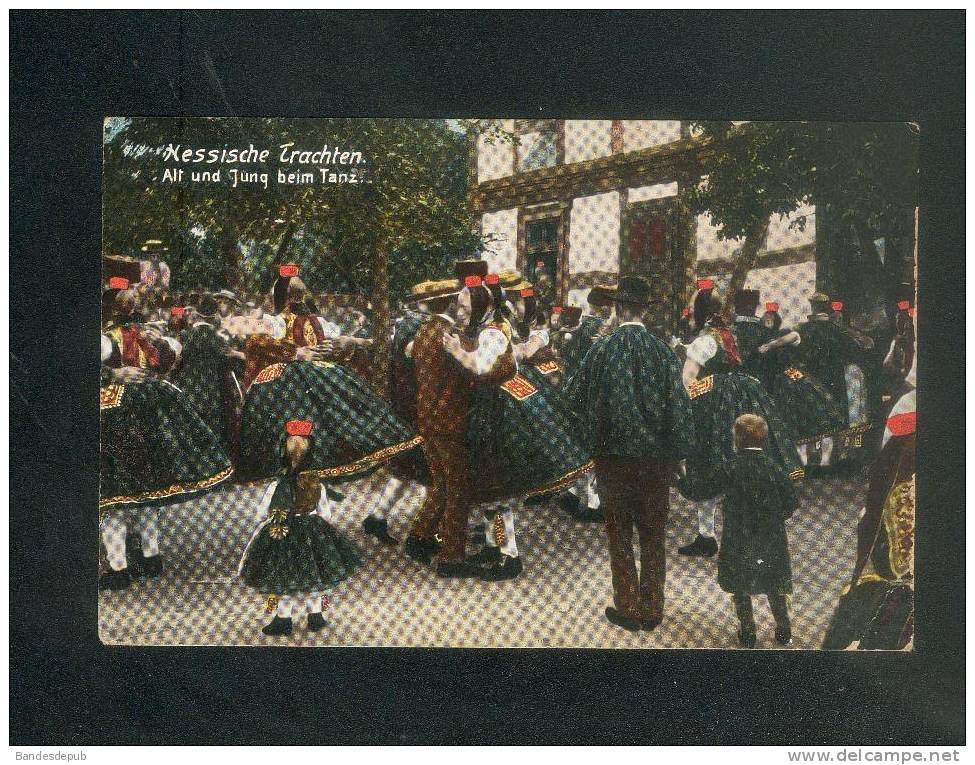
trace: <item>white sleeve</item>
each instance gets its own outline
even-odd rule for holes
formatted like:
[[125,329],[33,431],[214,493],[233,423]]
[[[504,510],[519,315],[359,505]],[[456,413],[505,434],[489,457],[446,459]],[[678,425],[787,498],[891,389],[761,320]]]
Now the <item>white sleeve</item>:
[[269,314],[263,314],[263,321],[272,337],[277,340],[281,340],[285,338],[286,332],[286,321],[282,317]]
[[113,346],[111,339],[102,333],[101,337],[100,350],[101,362],[105,363],[111,358]]
[[324,334],[327,339],[335,339],[341,337],[341,328],[336,324],[321,317],[317,318]]
[[715,356],[718,350],[717,343],[713,337],[709,334],[701,334],[687,347],[687,358],[703,368],[707,362]]
[[536,337],[540,337],[543,343],[543,347],[549,345],[550,341],[550,334],[547,328],[540,328],[531,331],[529,337],[530,340]]
[[323,485],[318,505],[315,512],[323,519],[330,522],[332,518],[332,511],[331,502],[328,496],[328,490],[326,485]]
[[182,346],[180,342],[175,338],[168,336],[163,336],[162,339],[170,348],[177,356],[180,356],[182,351]]
[[508,346],[508,339],[502,331],[494,327],[490,327],[480,333],[478,339],[478,346],[475,352],[475,374],[482,375],[487,373],[493,368],[497,361],[504,353]]

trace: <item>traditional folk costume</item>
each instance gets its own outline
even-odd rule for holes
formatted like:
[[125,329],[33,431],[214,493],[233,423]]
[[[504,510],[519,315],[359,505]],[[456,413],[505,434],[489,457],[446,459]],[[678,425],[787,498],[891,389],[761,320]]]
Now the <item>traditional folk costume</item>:
[[[314,440],[304,469],[322,478],[337,481],[359,475],[418,445],[420,440],[369,387],[359,376],[343,365],[325,360],[303,361],[296,358],[297,349],[317,346],[326,339],[326,325],[317,315],[307,312],[303,303],[294,303],[277,315],[271,334],[254,335],[246,341],[245,402],[241,421],[240,472],[247,479],[268,478],[279,470],[279,457],[274,446],[285,422],[302,418],[311,421],[320,437]],[[297,277],[297,266],[282,266],[281,279]]]
[[[110,569],[100,580],[101,587],[119,590],[129,585],[132,576],[157,576],[163,568],[159,549],[158,506],[210,489],[228,478],[232,472],[231,464],[219,440],[179,390],[164,380],[148,378],[141,382],[117,382],[111,369],[125,366],[149,369],[161,363],[160,348],[143,337],[136,325],[123,325],[111,329],[102,335],[100,489],[99,509],[101,533]],[[130,526],[138,529],[142,551],[127,552],[127,532]]]
[[[682,383],[678,361],[673,351],[637,321],[625,321],[590,350],[566,384],[565,395],[583,419],[592,442],[599,493],[606,521],[615,604],[605,611],[610,622],[629,630],[654,629],[663,618],[666,571],[665,529],[669,508],[669,478],[675,463],[695,453],[694,417],[687,392]],[[632,311],[649,304],[650,286],[642,277],[622,277],[614,297],[623,310]],[[638,576],[634,559],[632,539],[634,525],[639,535],[641,564]]]
[[569,487],[593,468],[589,443],[577,418],[565,405],[557,389],[549,385],[529,360],[515,360],[514,331],[507,321],[490,323],[479,335],[478,345],[488,342],[503,348],[498,364],[510,364],[511,373],[500,384],[478,387],[474,393],[468,431],[469,450],[481,477],[478,483],[478,498],[488,502],[501,502],[504,510],[492,520],[491,531],[486,536],[489,547],[493,541],[500,549],[501,559],[494,573],[483,578],[508,578],[521,566],[508,560],[518,557],[514,531],[514,507],[520,500],[553,493]]
[[[794,329],[801,341],[794,347],[802,369],[825,386],[843,412],[846,426],[845,442],[853,446],[861,445],[863,435],[870,427],[865,380],[862,370],[862,355],[872,346],[872,342],[834,321],[823,311],[817,311]],[[823,466],[829,463],[833,444],[830,439],[823,442]],[[829,298],[817,292],[810,300],[814,307],[829,305]]]
[[[265,519],[255,531],[244,552],[238,568],[238,575],[245,584],[268,596],[266,610],[275,614],[274,619],[261,630],[268,635],[291,634],[292,618],[296,605],[304,603],[307,609],[307,626],[310,631],[317,631],[327,626],[321,612],[327,603],[325,592],[348,577],[362,562],[355,545],[337,532],[329,522],[331,516],[327,493],[323,491],[321,480],[316,474],[300,471],[303,463],[289,464],[285,454],[286,469],[268,488],[262,500]],[[288,436],[315,440],[311,421],[291,421],[286,424],[284,432]],[[285,452],[284,443],[278,438],[279,453]]]
[[[759,415],[768,425],[767,455],[794,479],[800,479],[804,473],[797,449],[775,403],[758,380],[743,371],[734,332],[713,321],[710,312],[706,312],[707,324],[688,348],[684,375],[693,409],[698,442],[698,452],[687,462],[688,485],[699,479],[703,480],[717,465],[734,459],[736,455],[732,433],[735,420],[743,414]],[[698,505],[698,534],[693,542],[678,549],[680,554],[711,556],[716,553],[715,524],[716,501],[706,501]],[[702,288],[699,282],[699,294],[694,303],[718,305],[706,283]],[[695,365],[698,370],[695,378],[686,371]]]
[[[785,646],[792,640],[788,602],[792,591],[791,568],[785,522],[798,507],[798,498],[794,483],[782,467],[767,456],[760,446],[765,423],[760,423],[759,437],[748,441],[753,445],[741,447],[734,459],[716,464],[708,474],[691,484],[681,483],[682,490],[694,499],[705,500],[723,496],[723,527],[718,562],[718,582],[722,589],[731,594],[740,623],[739,640],[744,647],[754,647],[756,637],[751,595],[765,594],[776,623],[776,641]],[[759,418],[747,415],[742,420]]]
[[872,468],[864,511],[858,525],[856,558],[851,582],[840,597],[836,612],[824,638],[823,649],[900,650],[910,647],[913,641],[914,601],[915,469],[916,413],[915,391],[911,390],[900,398],[887,419],[881,449]]
[[179,333],[179,341],[182,347],[179,363],[168,378],[184,392],[192,405],[219,439],[224,449],[229,452],[233,433],[232,422],[242,394],[238,380],[229,362],[230,347],[228,342],[215,325],[202,319]]
[[733,330],[742,362],[742,369],[750,375],[758,379],[776,404],[789,433],[797,446],[800,458],[805,465],[805,445],[842,434],[846,428],[846,418],[825,386],[801,368],[795,349],[789,345],[764,352],[761,347],[790,333],[786,330],[774,330],[752,316],[737,316]]

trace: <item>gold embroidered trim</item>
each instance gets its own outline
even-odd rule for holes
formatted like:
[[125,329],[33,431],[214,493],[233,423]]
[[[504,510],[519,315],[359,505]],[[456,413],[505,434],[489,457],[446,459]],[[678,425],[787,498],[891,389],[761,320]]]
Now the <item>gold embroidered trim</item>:
[[869,422],[852,426],[843,433],[844,445],[848,447],[861,447],[863,444],[863,438],[865,434],[871,430],[872,426]]
[[546,375],[552,374],[559,371],[561,369],[557,361],[546,361],[545,362],[541,362],[535,365],[535,367],[541,374]]
[[125,388],[124,384],[111,384],[100,389],[100,410],[108,409],[116,407],[121,403],[122,398]]
[[706,377],[691,384],[688,389],[689,398],[693,399],[709,392],[713,389],[714,383],[713,374]]
[[186,484],[176,484],[164,489],[142,493],[137,495],[102,498],[99,502],[99,509],[113,505],[140,503],[163,499],[181,494],[188,493],[211,487],[230,477],[233,471],[233,467],[228,467],[212,477],[197,482]]
[[264,606],[264,610],[266,614],[270,614],[276,611],[279,601],[279,597],[276,595],[269,595],[266,600]]
[[913,564],[914,534],[914,521],[915,513],[912,481],[903,481],[895,486],[888,495],[883,508],[883,518],[889,542],[889,563],[891,570],[897,578],[902,578],[911,571]]
[[272,539],[277,540],[285,539],[289,532],[289,527],[286,525],[271,525],[269,528],[269,533]]
[[805,375],[802,371],[793,367],[785,369],[784,374],[790,379],[796,381],[803,379]]
[[306,471],[305,472],[311,475],[322,478],[347,476],[371,467],[397,454],[415,447],[421,444],[423,439],[420,435],[409,440],[380,450],[364,457],[352,463],[334,468]]
[[566,487],[575,481],[576,479],[592,470],[594,466],[594,462],[591,459],[581,466],[567,473],[558,479],[540,488],[533,490],[523,497],[527,498],[550,493]]
[[514,375],[516,376],[499,386],[518,401],[523,401],[538,392],[538,389],[529,381],[520,374]]
[[495,513],[492,525],[493,529],[493,534],[495,542],[498,547],[504,546],[506,543],[506,537],[503,519],[501,513]]
[[254,384],[264,383],[272,381],[281,376],[287,364],[283,362],[278,362],[262,369],[254,379]]
[[792,471],[788,474],[789,479],[794,481],[802,479],[805,477],[805,471],[803,468],[799,468]]

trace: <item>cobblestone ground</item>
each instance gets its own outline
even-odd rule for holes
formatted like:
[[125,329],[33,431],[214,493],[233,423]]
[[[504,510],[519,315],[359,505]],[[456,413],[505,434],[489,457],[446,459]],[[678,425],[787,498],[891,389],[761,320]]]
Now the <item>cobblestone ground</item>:
[[[674,492],[667,532],[668,571],[665,620],[654,632],[632,634],[609,625],[602,612],[611,601],[610,568],[602,526],[575,523],[553,503],[523,509],[518,518],[518,542],[526,570],[518,580],[501,583],[438,580],[432,569],[413,562],[397,549],[383,546],[362,531],[361,521],[373,507],[387,477],[381,472],[342,487],[347,497],[335,507],[334,524],[362,547],[366,563],[353,577],[330,592],[329,627],[318,634],[307,633],[301,619],[290,638],[262,636],[264,598],[234,579],[240,556],[259,519],[257,505],[265,485],[228,486],[197,499],[161,510],[162,545],[167,569],[161,577],[117,593],[100,593],[99,630],[104,643],[139,645],[228,645],[637,648],[735,648],[737,627],[730,599],[716,584],[716,559],[690,559],[677,555],[677,547],[693,538],[696,528],[695,508]],[[841,590],[851,575],[857,517],[865,489],[862,477],[808,478],[803,488],[802,505],[788,525],[794,573],[793,649],[818,649]],[[422,492],[411,490],[390,514],[391,532],[402,539]],[[772,648],[772,621],[763,598],[755,598],[760,648]]]

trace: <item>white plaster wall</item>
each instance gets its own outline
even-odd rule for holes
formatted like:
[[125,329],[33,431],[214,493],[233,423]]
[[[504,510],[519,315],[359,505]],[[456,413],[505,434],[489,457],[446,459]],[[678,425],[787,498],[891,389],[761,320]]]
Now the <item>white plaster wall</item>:
[[496,272],[516,269],[517,257],[517,207],[512,209],[486,213],[482,214],[482,236],[495,235],[494,240],[487,243],[483,253],[489,264],[489,271]]
[[[514,146],[510,143],[496,139],[491,144],[486,136],[482,135],[478,140],[477,162],[478,182],[483,182],[511,175],[514,159]],[[502,125],[505,131],[514,132],[514,120],[503,120]]]
[[678,193],[678,184],[675,180],[674,182],[657,184],[632,188],[628,189],[628,202],[632,203],[662,198],[674,196]]
[[808,299],[815,291],[816,269],[816,262],[812,260],[804,263],[768,268],[753,269],[746,280],[745,288],[759,290],[761,294],[760,312],[764,312],[764,302],[774,301],[780,303],[780,314],[783,320],[783,326],[793,327],[805,319],[810,310]]
[[705,213],[697,216],[697,231],[696,238],[698,261],[705,261],[717,258],[733,257],[734,253],[742,244],[741,240],[721,240],[718,235],[719,229],[713,223],[709,214]]
[[588,160],[611,155],[611,136],[612,120],[565,120],[565,162],[570,163]]
[[[772,251],[809,245],[815,245],[816,238],[815,215],[815,206],[803,205],[794,212],[786,216],[773,215],[770,219],[768,235],[768,250]],[[790,227],[793,222],[805,217],[804,231]]]
[[582,307],[584,313],[588,313],[588,303],[587,298],[591,288],[588,287],[580,289],[570,289],[567,298],[567,305],[572,306],[577,306]]
[[623,145],[626,152],[633,151],[680,140],[680,120],[623,120]]
[[620,253],[620,203],[621,195],[615,191],[601,194],[577,198],[573,202],[570,227],[570,272],[603,271],[618,273]]

